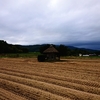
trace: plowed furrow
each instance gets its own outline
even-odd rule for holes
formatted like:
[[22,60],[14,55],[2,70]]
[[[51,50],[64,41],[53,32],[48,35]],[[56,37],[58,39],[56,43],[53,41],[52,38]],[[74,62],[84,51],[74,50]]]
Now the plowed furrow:
[[11,99],[10,99],[4,95],[2,94],[0,94],[0,100],[13,100]]
[[[0,75],[2,79],[4,79],[12,81],[17,83],[20,84],[28,85],[28,86],[40,89],[51,93],[54,94],[64,97],[68,97],[72,99],[77,99],[75,100],[81,99],[82,100],[82,98],[85,98],[85,100],[88,100],[88,98],[93,98],[93,100],[95,99],[96,100],[96,99],[99,100],[100,98],[100,96],[95,94],[88,93],[76,90],[63,87],[52,84],[47,83],[34,80],[27,79],[14,76],[1,74],[2,75]],[[80,95],[81,94],[83,95]]]
[[[63,76],[52,75],[52,74],[44,74],[44,73],[24,72],[24,71],[17,71],[17,70],[12,70],[12,69],[4,69],[2,68],[0,71],[0,72],[3,72],[3,73],[12,73],[14,75],[17,74],[18,75],[17,73],[22,73],[20,74],[21,75],[21,74],[25,74],[25,75],[34,75],[34,76],[46,77],[46,78],[50,78],[50,79],[62,80],[63,81],[71,82],[71,83],[77,83],[77,84],[81,84],[81,85],[87,85],[87,86],[97,87],[97,88],[100,88],[100,84],[98,82],[94,82],[94,81],[86,81],[87,80],[73,79],[73,78],[63,77]],[[23,77],[24,75],[22,75]],[[9,71],[9,72],[8,72]],[[13,72],[13,73],[12,72]]]
[[[27,100],[27,99],[13,93],[2,88],[0,88],[0,100]],[[0,86],[1,86],[1,85],[0,84]]]
[[[29,75],[27,75],[19,73],[12,72],[6,71],[5,74],[11,75],[19,77],[31,79],[44,82],[53,84],[61,86],[68,88],[74,89],[82,91],[91,93],[100,95],[100,88],[88,86],[74,83],[69,82],[60,80],[53,79],[44,77]],[[2,71],[2,73],[3,73],[3,72]],[[2,74],[1,75],[2,77]]]
[[98,70],[91,70],[81,69],[71,68],[67,68],[67,72],[68,71],[79,73],[87,74],[92,75],[90,74],[99,75],[100,77],[100,74]]
[[0,79],[0,87],[1,87],[9,91],[14,92],[20,95],[25,97],[29,100],[72,100],[68,98],[64,98],[58,95],[53,94],[49,92],[44,91],[36,88],[32,87],[22,84],[20,84],[16,82],[9,81],[4,79]]

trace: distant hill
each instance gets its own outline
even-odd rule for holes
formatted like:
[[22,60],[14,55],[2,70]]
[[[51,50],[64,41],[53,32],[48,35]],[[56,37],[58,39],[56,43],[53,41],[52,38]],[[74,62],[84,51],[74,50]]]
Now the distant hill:
[[84,48],[80,48],[72,46],[66,46],[71,49],[76,49],[85,50],[91,52],[96,52],[100,50],[96,50]]
[[28,52],[39,52],[41,46],[42,47],[44,45],[21,45],[22,48],[26,48],[30,51]]

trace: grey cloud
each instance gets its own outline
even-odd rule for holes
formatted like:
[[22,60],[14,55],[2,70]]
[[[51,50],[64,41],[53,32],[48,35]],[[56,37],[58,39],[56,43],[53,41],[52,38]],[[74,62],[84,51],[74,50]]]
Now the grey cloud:
[[85,43],[84,45],[88,43],[96,43],[96,41],[100,41],[100,15],[99,11],[100,7],[100,1],[98,0],[86,0],[88,1],[80,0],[39,0],[41,1],[33,0],[14,0],[16,1],[8,0],[10,1],[4,0],[2,1],[0,0],[0,39],[3,39],[9,42],[10,43],[19,44],[29,44],[48,43],[62,43],[71,44],[76,43],[76,44],[80,43],[81,47],[83,44],[81,43]]

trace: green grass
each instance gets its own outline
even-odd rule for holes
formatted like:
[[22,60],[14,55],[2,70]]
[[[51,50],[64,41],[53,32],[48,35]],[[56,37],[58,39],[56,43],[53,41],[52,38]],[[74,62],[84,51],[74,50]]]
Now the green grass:
[[[16,58],[20,57],[25,58],[35,58],[42,53],[38,52],[30,52],[28,53],[18,53],[4,54],[0,54],[0,58],[6,57],[11,58]],[[86,57],[72,56],[64,56],[60,58],[65,59],[100,59],[100,56],[92,56]]]
[[41,53],[37,52],[30,52],[28,53],[17,53],[5,54],[1,54],[0,57],[3,57],[14,58],[20,57],[25,58],[29,58],[36,57]]

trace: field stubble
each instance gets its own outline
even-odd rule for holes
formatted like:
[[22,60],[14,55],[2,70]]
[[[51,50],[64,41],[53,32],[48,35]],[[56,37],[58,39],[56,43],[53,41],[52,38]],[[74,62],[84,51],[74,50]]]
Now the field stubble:
[[[31,59],[33,58],[1,58],[0,61],[0,100],[25,100],[100,100],[100,60],[98,59],[92,59],[94,60],[86,59],[63,59],[62,61],[58,62],[38,62],[35,58]],[[9,93],[8,94],[8,95],[5,94]]]

